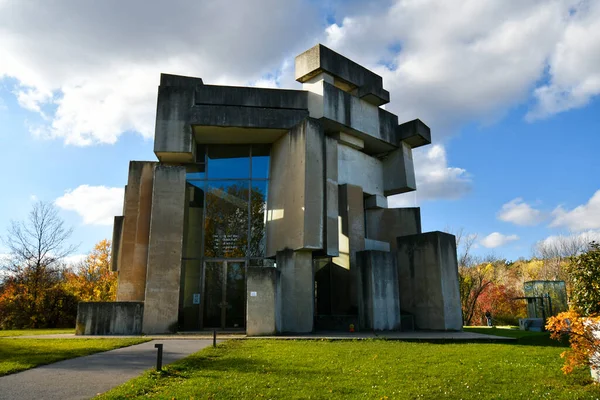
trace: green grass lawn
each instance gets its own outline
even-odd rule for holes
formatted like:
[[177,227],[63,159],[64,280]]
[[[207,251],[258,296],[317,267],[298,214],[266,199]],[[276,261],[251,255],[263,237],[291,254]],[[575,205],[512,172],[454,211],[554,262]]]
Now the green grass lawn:
[[216,349],[208,348],[169,366],[161,373],[151,371],[101,396],[102,399],[144,398],[177,399],[234,399],[257,398],[301,399],[310,398],[429,399],[600,399],[600,387],[592,384],[588,370],[579,370],[569,376],[561,372],[562,359],[558,356],[564,348],[541,345],[497,344],[438,344],[377,340],[353,341],[336,341],[232,340],[219,345]]
[[41,365],[55,362],[66,359],[87,355],[98,352],[105,351],[140,343],[147,341],[149,339],[38,339],[2,338],[0,341],[0,376],[32,368]]
[[19,336],[39,335],[56,334],[75,334],[75,329],[63,329],[59,328],[57,329],[30,329],[8,330],[0,330],[0,337]]
[[480,326],[474,327],[468,326],[470,327],[464,327],[464,332],[469,332],[516,338],[519,344],[530,345],[557,346],[568,347],[568,342],[560,342],[556,340],[550,339],[550,332],[542,332],[524,331],[510,327],[484,327]]

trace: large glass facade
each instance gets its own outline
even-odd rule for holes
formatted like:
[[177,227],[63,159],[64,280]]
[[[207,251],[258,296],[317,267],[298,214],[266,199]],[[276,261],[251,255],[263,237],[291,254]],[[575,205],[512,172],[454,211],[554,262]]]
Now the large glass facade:
[[188,166],[186,202],[180,304],[180,330],[193,330],[207,328],[241,328],[245,326],[246,266],[251,265],[263,265],[266,245],[265,214],[268,189],[268,180],[270,145],[209,145],[197,147],[195,164]]

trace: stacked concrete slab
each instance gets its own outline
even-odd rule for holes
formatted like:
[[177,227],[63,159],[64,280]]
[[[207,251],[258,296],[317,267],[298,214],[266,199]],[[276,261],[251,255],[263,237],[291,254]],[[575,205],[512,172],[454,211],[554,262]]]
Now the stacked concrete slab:
[[391,100],[380,76],[324,46],[317,45],[296,57],[296,78],[303,90],[268,89],[207,85],[199,78],[162,74],[159,88],[154,150],[159,162],[131,162],[123,216],[115,218],[113,268],[119,271],[118,300],[144,302],[142,330],[147,333],[171,332],[176,327],[183,251],[190,252],[184,227],[185,174],[196,159],[197,145],[267,144],[271,147],[266,220],[266,257],[276,260],[276,268],[247,267],[247,333],[251,335],[312,332],[315,328],[315,262],[327,261],[327,279],[320,283],[327,286],[329,314],[318,317],[357,321],[356,330],[398,330],[404,314],[411,315],[420,329],[461,329],[454,237],[439,232],[423,234],[419,208],[388,208],[387,196],[416,190],[412,149],[432,143],[430,129],[418,119],[399,124],[397,116],[380,107]]

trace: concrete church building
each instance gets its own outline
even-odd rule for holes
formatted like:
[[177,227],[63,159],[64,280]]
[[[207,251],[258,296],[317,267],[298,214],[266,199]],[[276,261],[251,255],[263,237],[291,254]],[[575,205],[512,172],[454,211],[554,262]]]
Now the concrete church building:
[[357,331],[426,329],[431,330],[458,330],[462,329],[455,237],[443,232],[421,233],[420,208],[388,208],[387,196],[417,190],[411,149],[430,144],[430,129],[418,119],[399,124],[397,116],[380,107],[391,100],[380,76],[320,44],[295,57],[295,78],[302,83],[302,91],[207,85],[201,79],[163,74],[159,86],[154,149],[158,161],[131,161],[122,216],[115,217],[113,240],[113,269],[118,271],[117,303],[80,303],[77,324],[77,334],[158,333],[214,329],[245,331],[249,336],[348,329],[352,323]]

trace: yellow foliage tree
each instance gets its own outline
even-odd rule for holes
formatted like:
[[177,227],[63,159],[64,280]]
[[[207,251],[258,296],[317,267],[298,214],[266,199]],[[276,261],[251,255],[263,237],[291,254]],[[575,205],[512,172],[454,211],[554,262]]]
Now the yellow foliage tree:
[[116,297],[116,293],[117,277],[115,272],[111,271],[111,241],[104,239],[97,243],[94,248],[82,262],[72,271],[67,272],[65,285],[67,289],[81,301],[89,302],[94,301],[115,301]]

